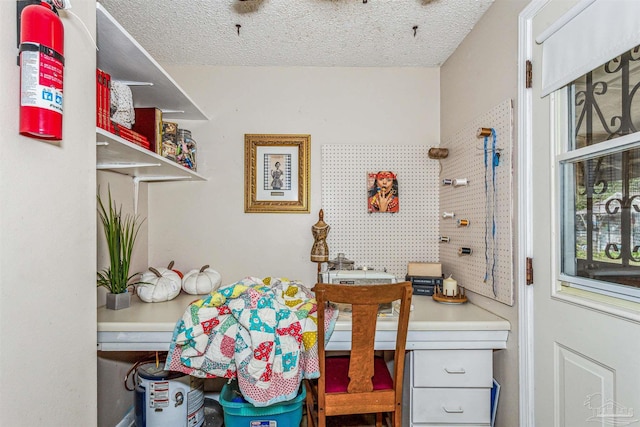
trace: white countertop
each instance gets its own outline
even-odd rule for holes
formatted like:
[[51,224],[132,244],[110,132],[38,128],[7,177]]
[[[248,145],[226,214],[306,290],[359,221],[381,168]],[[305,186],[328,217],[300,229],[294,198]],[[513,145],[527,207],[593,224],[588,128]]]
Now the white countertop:
[[[489,348],[505,348],[510,324],[507,320],[470,303],[460,304],[445,304],[434,301],[430,296],[414,295],[412,301],[414,308],[410,316],[410,322],[407,340],[407,349]],[[132,297],[131,307],[120,310],[110,310],[99,306],[97,315],[98,350],[153,350],[166,351],[169,347],[176,322],[182,317],[187,306],[193,301],[202,297],[181,293],[178,297],[168,302],[156,303],[144,303],[136,296]],[[340,316],[327,346],[327,350],[339,350],[348,349],[350,345],[351,322],[348,316]],[[376,337],[376,349],[392,349],[395,327],[395,318],[379,318]]]
[[104,306],[99,307],[97,311],[97,332],[143,331],[152,332],[172,332],[177,322],[183,315],[188,305],[192,302],[206,296],[191,295],[183,292],[181,292],[176,298],[170,301],[157,303],[147,303],[140,300],[138,296],[131,296],[131,306],[125,309],[117,310],[108,309]]
[[[413,295],[412,300],[413,309],[410,315],[409,326],[410,331],[427,331],[444,330],[449,331],[456,330],[460,331],[467,330],[510,330],[510,323],[506,320],[477,306],[470,303],[458,304],[447,304],[434,301],[431,296]],[[394,317],[379,317],[377,330],[395,329]],[[351,330],[351,324],[348,316],[340,316],[336,323],[335,330]]]

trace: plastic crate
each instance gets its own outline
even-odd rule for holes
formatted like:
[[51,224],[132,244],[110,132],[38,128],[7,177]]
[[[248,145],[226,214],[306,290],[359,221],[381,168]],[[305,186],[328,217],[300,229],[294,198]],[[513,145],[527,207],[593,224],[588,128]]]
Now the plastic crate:
[[241,395],[238,389],[237,381],[233,381],[224,385],[221,391],[219,401],[223,408],[224,416],[224,427],[299,427],[302,419],[303,406],[306,396],[305,388],[301,387],[299,394],[294,399],[264,407],[257,407],[245,401],[241,402],[233,402],[234,398]]

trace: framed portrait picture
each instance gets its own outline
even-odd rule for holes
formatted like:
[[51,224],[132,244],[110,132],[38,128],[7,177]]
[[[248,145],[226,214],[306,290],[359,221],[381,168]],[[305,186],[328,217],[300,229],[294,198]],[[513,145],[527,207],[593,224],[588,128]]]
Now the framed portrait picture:
[[367,207],[369,213],[387,212],[394,213],[399,212],[399,190],[397,174],[389,170],[380,170],[382,171],[370,172],[367,173]]
[[286,134],[245,134],[245,213],[309,213],[309,202],[310,184],[309,179],[310,157],[310,135]]

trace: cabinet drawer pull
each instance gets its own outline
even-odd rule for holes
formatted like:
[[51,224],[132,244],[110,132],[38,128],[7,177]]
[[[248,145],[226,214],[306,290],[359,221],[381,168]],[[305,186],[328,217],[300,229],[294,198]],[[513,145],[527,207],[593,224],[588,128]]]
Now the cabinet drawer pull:
[[445,371],[449,374],[465,374],[466,372],[464,368],[454,369],[445,368]]
[[443,410],[447,413],[464,413],[464,411],[462,407],[458,407],[458,409],[449,409],[444,406],[443,405]]

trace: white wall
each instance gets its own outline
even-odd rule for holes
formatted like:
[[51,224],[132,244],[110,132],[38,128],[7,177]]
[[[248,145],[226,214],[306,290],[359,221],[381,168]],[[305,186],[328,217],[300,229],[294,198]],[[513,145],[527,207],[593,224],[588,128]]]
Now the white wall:
[[[517,16],[528,1],[497,0],[458,50],[440,69],[356,68],[200,67],[166,66],[167,70],[212,120],[205,122],[180,122],[181,126],[192,130],[199,147],[198,172],[210,179],[205,182],[152,183],[148,185],[148,249],[148,265],[164,266],[172,259],[183,272],[207,263],[222,274],[224,283],[230,283],[249,275],[297,278],[311,285],[315,282],[316,265],[308,260],[313,241],[310,230],[320,209],[321,157],[320,148],[323,144],[438,145],[441,133],[445,137],[455,132],[460,123],[468,122],[507,98],[517,99]],[[311,214],[244,214],[244,133],[303,133],[311,135]],[[472,294],[471,301],[510,320],[513,328],[507,349],[495,352],[495,376],[503,386],[497,426],[506,427],[518,425],[517,306],[512,307]],[[111,369],[123,370],[105,358],[101,363]],[[127,197],[125,184],[119,186],[123,198]]]
[[[530,2],[526,0],[496,0],[493,4],[455,52],[441,68],[441,131],[444,140],[456,133],[458,129],[486,112],[506,99],[512,99],[517,107],[518,33],[518,14]],[[509,320],[512,328],[507,345],[507,349],[494,352],[494,375],[502,387],[496,423],[496,427],[509,427],[518,425],[518,307],[517,283],[514,283],[515,305],[511,307],[488,298],[469,292],[469,297],[472,302]],[[517,156],[517,122],[514,128],[514,166]],[[514,170],[514,196],[513,200],[517,200],[517,189],[518,171]],[[517,232],[514,224],[514,249],[517,244]],[[514,205],[514,218],[518,216]]]
[[[99,351],[97,355],[98,384],[97,395],[98,406],[97,411],[97,426],[112,427],[120,421],[134,403],[134,393],[126,390],[122,380],[131,367],[139,360],[149,359],[149,352],[121,352]],[[113,199],[122,209],[122,213],[134,214],[134,189],[132,177],[108,171],[99,171],[97,175],[97,185],[96,192],[101,195],[103,202],[106,201],[109,189]],[[141,183],[139,189],[138,218],[142,221],[137,241],[132,254],[131,269],[131,274],[144,271],[148,268],[148,223],[147,200],[147,184]],[[98,221],[97,236],[97,246],[98,250],[97,269],[101,270],[109,266],[109,259],[102,227]],[[105,305],[107,289],[100,287],[97,293],[97,306]],[[133,385],[133,379],[128,383]]]
[[[109,189],[113,200],[122,210],[123,214],[134,215],[135,209],[134,186],[132,177],[109,171],[98,171],[96,193],[101,195],[103,203],[107,203]],[[148,223],[147,200],[147,183],[141,183],[139,187],[139,196],[137,216],[141,226],[132,254],[130,274],[145,271],[148,267]],[[100,221],[98,221],[97,234],[97,249],[98,253],[97,264],[97,269],[101,270],[108,267],[110,262],[103,228]],[[100,287],[97,293],[97,306],[104,305],[106,301],[106,288]]]
[[[95,270],[96,248],[95,161],[95,47],[77,18],[64,17],[66,65],[64,79],[64,140],[55,144],[18,136],[19,68],[16,64],[16,1],[0,1],[0,50],[3,59],[0,65],[0,81],[2,97],[0,101],[0,122],[3,133],[0,166],[0,424],[8,426],[90,426],[96,423],[96,381]],[[92,32],[95,27],[95,0],[73,0],[73,10]]]
[[[321,145],[329,144],[437,145],[439,140],[439,70],[422,68],[401,69],[389,68],[271,68],[166,67],[169,72],[211,118],[210,122],[182,124],[191,129],[200,149],[198,156],[198,172],[209,178],[208,182],[157,184],[149,184],[149,256],[151,265],[164,265],[173,258],[178,268],[186,270],[209,264],[223,275],[223,283],[231,283],[247,276],[281,276],[298,279],[309,285],[314,285],[317,266],[308,259],[313,242],[311,227],[317,220],[321,202]],[[311,135],[311,214],[244,214],[244,133],[302,133]]]
[[[191,129],[198,144],[198,173],[210,178],[205,182],[149,183],[140,186],[139,214],[147,219],[134,253],[134,271],[150,266],[166,266],[172,259],[183,272],[208,264],[222,274],[224,284],[250,276],[281,276],[299,279],[310,285],[314,285],[317,266],[308,259],[313,241],[311,226],[317,221],[321,200],[321,149],[322,144],[437,145],[439,138],[439,69],[409,69],[206,67],[185,67],[165,66],[166,70],[212,119],[205,122],[180,122],[181,126]],[[302,133],[311,135],[311,214],[244,214],[244,133]],[[99,374],[98,409],[98,426],[110,427],[120,420],[133,401],[133,394],[125,391],[119,379],[137,359],[148,357],[148,353],[122,354],[99,352],[98,357]],[[97,182],[104,194],[108,185],[125,211],[132,209],[133,185],[130,179],[110,172],[100,172]],[[98,229],[98,264],[101,268],[109,261],[104,254],[102,237]],[[104,304],[104,296],[100,292],[97,304]]]

